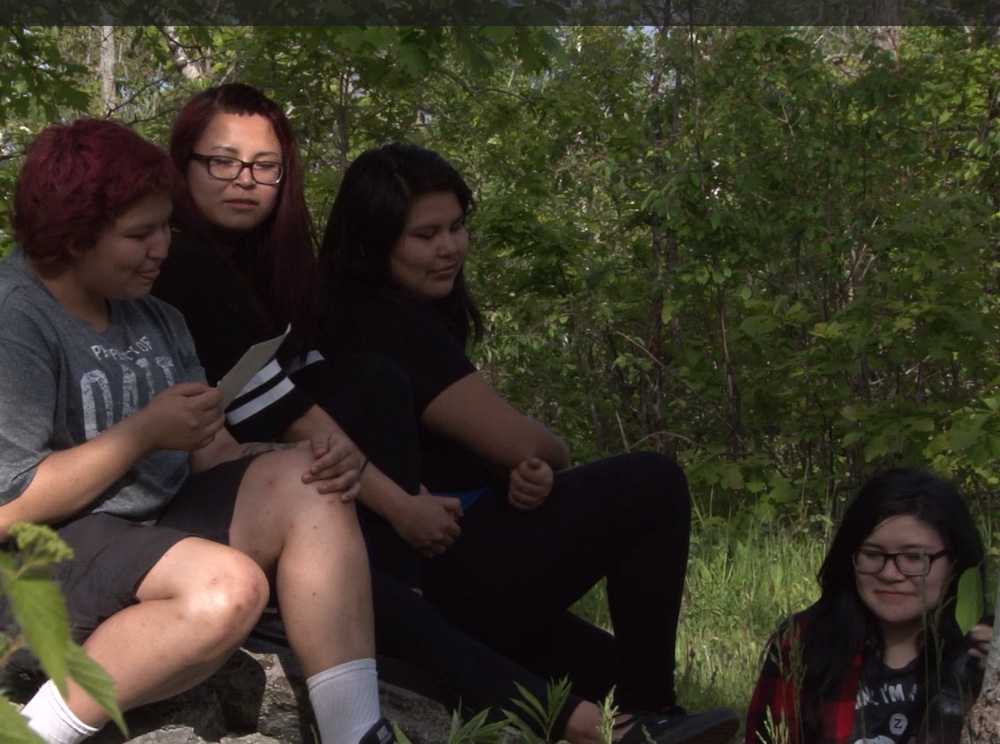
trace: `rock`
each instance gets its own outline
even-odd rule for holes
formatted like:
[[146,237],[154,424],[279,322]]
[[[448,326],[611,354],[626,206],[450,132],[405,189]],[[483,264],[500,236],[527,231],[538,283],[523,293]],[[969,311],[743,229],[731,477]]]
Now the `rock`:
[[[233,655],[222,668],[202,684],[171,699],[130,711],[126,715],[130,738],[125,738],[112,723],[106,726],[87,744],[301,744],[318,744],[303,676],[296,660],[287,647],[267,643],[265,650],[244,648]],[[442,703],[380,679],[380,700],[383,714],[396,724],[414,744],[447,744],[452,716]],[[6,671],[1,683],[18,704],[26,701],[37,682],[26,675]]]

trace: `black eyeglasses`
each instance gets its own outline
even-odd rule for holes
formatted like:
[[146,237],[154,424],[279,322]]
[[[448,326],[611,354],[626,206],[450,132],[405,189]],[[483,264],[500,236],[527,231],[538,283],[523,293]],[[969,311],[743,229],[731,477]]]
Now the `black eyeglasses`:
[[232,181],[238,178],[245,168],[249,168],[253,179],[257,183],[263,185],[274,185],[280,182],[284,173],[283,163],[267,161],[248,162],[225,156],[206,155],[192,152],[191,159],[205,164],[209,175],[214,178],[221,180]]
[[915,577],[925,576],[930,572],[933,561],[948,554],[948,550],[942,550],[936,553],[914,552],[889,553],[873,550],[858,550],[853,557],[853,564],[858,573],[869,574],[878,574],[883,570],[888,560],[892,559],[899,572],[906,576]]

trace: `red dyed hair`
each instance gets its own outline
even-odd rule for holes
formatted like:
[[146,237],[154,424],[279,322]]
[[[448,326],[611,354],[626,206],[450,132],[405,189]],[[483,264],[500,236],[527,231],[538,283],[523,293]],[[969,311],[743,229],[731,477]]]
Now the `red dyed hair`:
[[22,245],[26,255],[45,265],[54,266],[67,262],[73,253],[88,250],[94,246],[100,234],[139,201],[155,192],[170,193],[174,185],[173,169],[166,153],[121,123],[109,120],[84,118],[68,124],[52,125],[40,132],[30,146],[16,186],[11,221],[15,237]]
[[199,211],[190,195],[186,175],[194,148],[214,116],[221,113],[262,116],[268,120],[281,146],[284,173],[274,211],[255,229],[258,246],[254,275],[265,278],[266,286],[260,288],[270,324],[282,329],[289,322],[300,343],[311,339],[316,326],[316,239],[304,195],[303,174],[297,143],[285,114],[277,104],[257,89],[243,83],[229,83],[208,89],[196,95],[184,106],[172,128],[169,147],[171,159],[180,178],[181,189],[176,199],[174,223],[182,232],[221,251],[223,242],[217,230]]

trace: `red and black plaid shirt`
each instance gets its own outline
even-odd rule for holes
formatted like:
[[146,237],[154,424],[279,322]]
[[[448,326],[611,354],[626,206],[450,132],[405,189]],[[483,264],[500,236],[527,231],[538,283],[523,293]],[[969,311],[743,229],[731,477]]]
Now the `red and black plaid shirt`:
[[822,700],[819,732],[807,735],[801,726],[801,706],[800,683],[802,675],[801,646],[798,642],[804,628],[805,618],[801,614],[794,617],[788,629],[780,632],[771,640],[762,670],[754,690],[747,715],[745,744],[850,744],[855,715],[855,706],[859,688],[862,662],[862,646],[858,648],[841,683],[836,699]]

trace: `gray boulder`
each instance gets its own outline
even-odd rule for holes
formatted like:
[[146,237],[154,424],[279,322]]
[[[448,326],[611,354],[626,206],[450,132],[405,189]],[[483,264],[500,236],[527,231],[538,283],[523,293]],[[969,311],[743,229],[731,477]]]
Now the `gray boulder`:
[[[244,648],[234,654],[220,670],[200,685],[171,699],[130,711],[125,716],[130,731],[127,740],[112,723],[90,740],[91,744],[280,744],[318,744],[303,676],[296,660],[287,648],[273,645],[264,650]],[[383,714],[396,724],[414,744],[447,744],[452,715],[441,703],[386,681],[380,681],[380,698]],[[8,673],[1,682],[13,701],[24,703],[37,681],[28,676]]]

